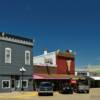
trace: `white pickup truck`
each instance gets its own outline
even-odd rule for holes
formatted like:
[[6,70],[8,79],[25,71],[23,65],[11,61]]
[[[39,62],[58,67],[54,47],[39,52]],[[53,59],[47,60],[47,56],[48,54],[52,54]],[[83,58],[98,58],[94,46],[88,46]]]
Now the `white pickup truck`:
[[87,85],[79,85],[77,88],[77,92],[80,93],[89,93],[89,86]]

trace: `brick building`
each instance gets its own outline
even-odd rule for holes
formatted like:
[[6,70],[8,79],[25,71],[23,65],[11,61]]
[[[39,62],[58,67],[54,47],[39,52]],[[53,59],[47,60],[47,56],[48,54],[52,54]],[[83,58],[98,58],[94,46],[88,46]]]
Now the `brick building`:
[[[33,78],[36,84],[34,85],[37,85],[37,86],[34,87],[36,88],[38,85],[37,84],[39,84],[40,81],[51,81],[56,85],[56,84],[65,82],[67,81],[68,83],[73,76],[74,76],[75,72],[75,58],[74,53],[70,50],[68,50],[64,52],[62,52],[59,50],[52,52],[48,53],[46,49],[43,54],[38,56],[33,57],[34,71]],[[54,87],[56,88],[56,86]]]

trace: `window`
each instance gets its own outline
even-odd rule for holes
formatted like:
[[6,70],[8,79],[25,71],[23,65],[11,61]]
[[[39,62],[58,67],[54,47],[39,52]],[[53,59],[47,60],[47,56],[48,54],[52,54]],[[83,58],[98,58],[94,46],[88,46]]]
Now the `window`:
[[16,87],[19,88],[20,88],[20,80],[17,80],[16,83]]
[[30,65],[30,51],[25,51],[25,63],[26,65]]
[[11,48],[5,48],[5,63],[11,63]]
[[53,64],[53,60],[50,58],[46,58],[48,59],[44,59],[44,62],[47,64]]
[[10,80],[2,80],[2,88],[5,89],[10,88]]
[[28,80],[23,80],[22,84],[21,85],[23,84],[23,88],[28,88]]

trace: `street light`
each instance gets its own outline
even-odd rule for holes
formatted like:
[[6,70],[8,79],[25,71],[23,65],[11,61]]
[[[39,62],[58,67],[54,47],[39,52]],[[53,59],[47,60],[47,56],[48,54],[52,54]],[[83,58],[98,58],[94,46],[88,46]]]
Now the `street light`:
[[21,70],[20,71],[22,76],[22,80],[21,91],[23,91],[23,73],[27,70],[23,67],[19,69]]

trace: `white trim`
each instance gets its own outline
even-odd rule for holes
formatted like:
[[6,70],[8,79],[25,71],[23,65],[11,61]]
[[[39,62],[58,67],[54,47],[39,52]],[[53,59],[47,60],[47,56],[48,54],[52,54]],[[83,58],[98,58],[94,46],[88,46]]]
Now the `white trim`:
[[17,83],[16,87],[19,88],[20,88],[21,84],[19,79],[17,82]]
[[9,42],[13,42],[26,45],[32,46],[35,45],[31,42],[26,41],[13,38],[7,37],[1,37],[0,35],[0,40],[9,41]]
[[[10,80],[2,80],[2,88],[5,89],[9,89],[10,87],[10,83],[11,85]],[[3,87],[3,82],[5,82],[5,81],[9,82],[9,86],[7,87]]]
[[[30,65],[30,52],[31,51],[27,50],[25,52],[25,65]],[[29,56],[29,60],[27,60],[27,56],[26,58],[27,53]]]
[[[11,65],[11,50],[12,52],[11,48],[7,48],[9,47],[5,48],[5,63],[10,63]],[[10,56],[9,61],[7,58],[7,50],[9,50],[10,54],[9,53]]]
[[[28,80],[23,80],[23,82],[26,82],[26,86],[23,86],[23,88],[28,88]],[[22,79],[21,81],[21,88],[22,86]]]

